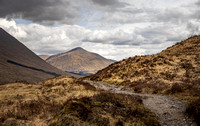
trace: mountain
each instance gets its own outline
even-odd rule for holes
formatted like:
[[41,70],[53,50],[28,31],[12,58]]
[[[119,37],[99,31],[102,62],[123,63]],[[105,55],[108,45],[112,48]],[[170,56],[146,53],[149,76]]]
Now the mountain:
[[103,57],[98,54],[89,52],[84,49],[80,47],[77,48],[75,48],[67,52],[51,56],[47,59],[46,60],[47,62],[56,67],[64,71],[66,71],[70,72],[84,75],[88,75],[93,74],[99,70],[104,68],[114,62]]
[[45,60],[51,56],[49,55],[37,55],[44,60]]
[[118,85],[123,85],[128,87],[132,87],[135,91],[137,86],[140,86],[140,89],[143,90],[141,85],[145,86],[148,85],[149,90],[153,86],[158,85],[156,90],[160,90],[160,88],[165,88],[165,86],[176,84],[194,84],[200,82],[200,36],[193,36],[179,43],[178,43],[155,55],[137,56],[132,57],[123,60],[119,62],[114,63],[110,65],[106,68],[97,72],[97,73],[89,77],[87,79],[98,81],[103,81]]
[[52,66],[44,61],[35,54],[20,42],[1,28],[0,29],[0,84],[18,81],[24,81],[32,83],[56,76],[64,75],[73,76],[73,74],[67,73],[60,70]]

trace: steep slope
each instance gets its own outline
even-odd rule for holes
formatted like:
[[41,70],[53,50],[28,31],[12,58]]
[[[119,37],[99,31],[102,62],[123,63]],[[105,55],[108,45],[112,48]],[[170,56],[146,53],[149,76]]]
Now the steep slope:
[[118,84],[133,87],[137,85],[147,84],[151,84],[158,85],[159,88],[165,88],[164,84],[168,85],[178,83],[178,84],[187,83],[195,83],[200,81],[200,36],[194,36],[173,46],[165,50],[160,53],[155,55],[141,56],[137,56],[128,58],[116,63],[112,64],[108,67],[104,69],[99,71],[94,75],[90,76],[89,79],[99,81],[103,81],[108,82],[114,84]]
[[44,60],[45,60],[51,56],[49,55],[37,55]]
[[64,71],[67,71],[75,73],[84,74],[92,74],[96,72],[101,69],[105,68],[106,67],[112,63],[113,63],[112,61],[105,58],[97,54],[93,53],[87,51],[82,48],[78,47],[79,48],[72,49],[72,50],[65,53],[63,53],[56,55],[50,56],[46,61],[52,65]]
[[0,29],[0,84],[5,83],[17,81],[20,81],[35,82],[39,81],[56,76],[63,75],[67,75],[72,76],[72,74],[66,73],[52,66],[44,61],[36,55],[16,39],[1,28]]

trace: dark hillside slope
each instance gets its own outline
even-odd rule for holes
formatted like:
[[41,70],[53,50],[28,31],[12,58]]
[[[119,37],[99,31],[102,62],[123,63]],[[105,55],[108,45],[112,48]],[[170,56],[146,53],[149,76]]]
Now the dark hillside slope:
[[50,78],[55,76],[66,75],[72,76],[72,74],[66,73],[52,66],[44,61],[36,55],[30,50],[16,39],[1,28],[0,29],[0,84],[12,82],[17,81],[26,81],[31,83],[40,81],[45,79]]

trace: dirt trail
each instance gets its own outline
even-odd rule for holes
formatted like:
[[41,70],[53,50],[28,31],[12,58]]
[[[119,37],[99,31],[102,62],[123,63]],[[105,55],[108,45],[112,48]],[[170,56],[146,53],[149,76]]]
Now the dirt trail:
[[104,82],[95,82],[87,80],[84,81],[87,82],[94,86],[99,90],[105,90],[110,91],[116,93],[120,93],[134,95],[140,96],[143,100],[144,105],[155,113],[156,113],[159,118],[160,118],[160,122],[161,126],[197,126],[195,122],[184,114],[186,108],[185,104],[174,98],[168,96],[160,95],[145,94],[133,93],[127,90],[122,90],[123,87],[117,87]]

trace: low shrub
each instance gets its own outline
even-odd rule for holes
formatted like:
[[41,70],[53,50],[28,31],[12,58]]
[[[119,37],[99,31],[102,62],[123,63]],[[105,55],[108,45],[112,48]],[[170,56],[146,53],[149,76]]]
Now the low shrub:
[[173,84],[170,90],[170,93],[173,94],[183,92],[182,86],[179,84]]

